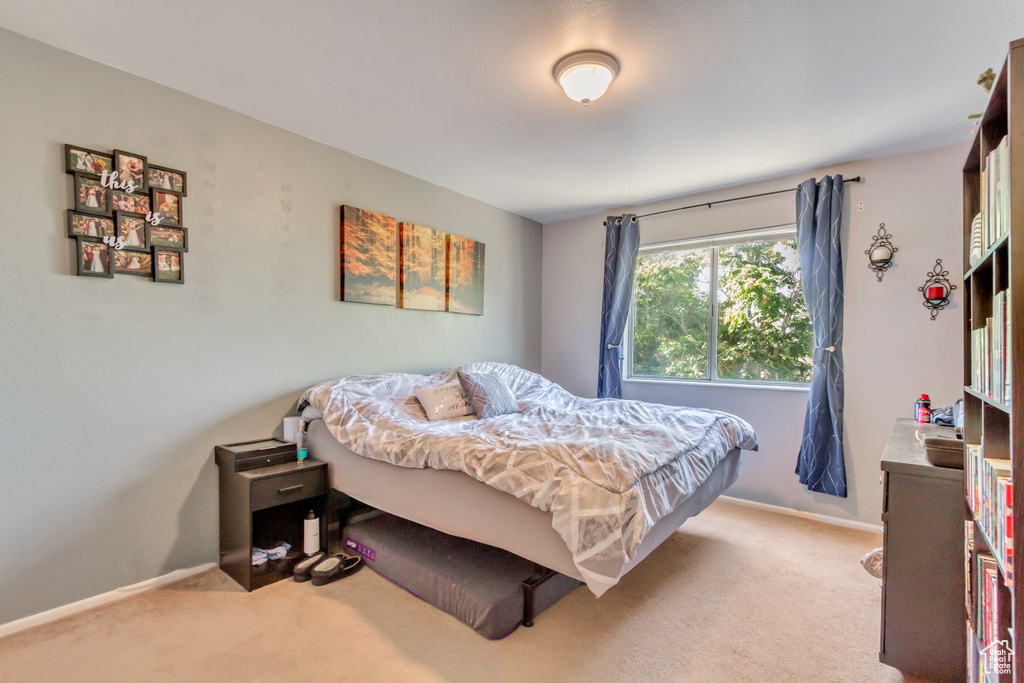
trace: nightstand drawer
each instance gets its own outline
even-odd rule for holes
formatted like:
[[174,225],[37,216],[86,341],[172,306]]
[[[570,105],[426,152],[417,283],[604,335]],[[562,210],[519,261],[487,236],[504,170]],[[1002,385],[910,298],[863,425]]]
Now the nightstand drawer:
[[327,493],[324,467],[314,467],[308,470],[299,470],[276,476],[265,477],[252,482],[250,494],[250,510],[255,511]]

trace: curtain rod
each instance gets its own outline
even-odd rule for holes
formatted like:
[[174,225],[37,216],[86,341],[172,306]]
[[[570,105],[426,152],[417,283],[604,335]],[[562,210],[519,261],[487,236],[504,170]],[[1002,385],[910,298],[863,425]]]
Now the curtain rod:
[[[788,189],[766,192],[710,202],[704,202],[687,206],[670,209],[639,215],[636,218],[638,219],[673,212],[686,210],[701,207],[706,207],[710,208],[714,205],[748,199],[774,195],[790,192],[795,192],[797,188]],[[844,179],[844,183],[857,183],[861,182],[861,177],[857,176],[849,179]]]

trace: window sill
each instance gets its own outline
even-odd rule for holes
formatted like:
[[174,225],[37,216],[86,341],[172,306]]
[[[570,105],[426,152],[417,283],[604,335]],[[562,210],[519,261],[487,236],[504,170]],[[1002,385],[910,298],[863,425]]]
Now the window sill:
[[801,384],[738,382],[656,378],[636,377],[628,377],[621,380],[625,383],[670,385],[679,385],[691,387],[721,388],[755,390],[803,392],[809,392],[810,384]]

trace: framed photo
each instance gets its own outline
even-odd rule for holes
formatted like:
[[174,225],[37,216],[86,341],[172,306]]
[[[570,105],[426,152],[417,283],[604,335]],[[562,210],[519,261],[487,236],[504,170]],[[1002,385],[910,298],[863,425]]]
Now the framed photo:
[[186,252],[188,251],[188,228],[159,225],[149,227],[149,242],[150,246],[159,247]]
[[128,251],[126,250],[113,250],[115,273],[141,276],[149,278],[153,276],[153,256],[151,252]]
[[152,206],[154,211],[159,213],[162,218],[161,223],[166,223],[171,225],[180,226],[182,221],[182,201],[180,195],[159,190],[153,188],[152,193]]
[[103,186],[98,179],[78,173],[74,173],[74,182],[75,211],[81,213],[87,213],[107,216],[111,216],[111,191]]
[[137,251],[147,251],[150,245],[147,236],[147,221],[138,215],[117,211],[116,216],[117,235],[125,240],[122,249]]
[[112,190],[112,208],[116,211],[142,215],[147,215],[150,211],[150,197],[146,195],[142,195],[127,193],[120,190]]
[[153,188],[187,197],[187,191],[186,172],[159,166],[149,165],[148,170],[147,180],[149,188]]
[[483,315],[484,295],[484,244],[467,238],[448,235],[447,299],[447,311],[477,315]]
[[391,217],[349,206],[341,206],[340,253],[341,301],[357,302],[393,306],[397,304],[397,221]]
[[112,155],[78,146],[65,143],[65,161],[66,173],[79,173],[99,178],[103,172],[113,170],[113,164]]
[[111,256],[112,249],[101,241],[84,237],[77,237],[77,268],[79,276],[107,278],[113,278],[113,264]]
[[183,256],[182,252],[157,247],[153,247],[152,253],[153,267],[153,276],[155,281],[164,283],[183,284],[184,279],[183,268]]
[[131,180],[135,185],[135,194],[145,194],[148,190],[147,180],[148,172],[147,157],[115,149],[113,155],[114,168],[118,173],[118,181],[124,181]]
[[115,237],[115,222],[111,218],[95,215],[75,213],[69,209],[67,213],[68,237],[90,237],[102,240],[103,237]]
[[430,228],[400,221],[399,226],[399,305],[400,308],[439,311],[444,311],[446,307],[446,233]]

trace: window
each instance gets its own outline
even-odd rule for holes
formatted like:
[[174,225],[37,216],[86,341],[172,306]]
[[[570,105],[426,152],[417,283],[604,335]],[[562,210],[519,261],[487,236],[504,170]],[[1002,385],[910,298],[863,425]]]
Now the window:
[[630,376],[737,382],[803,383],[811,381],[813,334],[802,293],[794,227],[642,247],[638,261],[633,304],[631,342],[627,361]]

